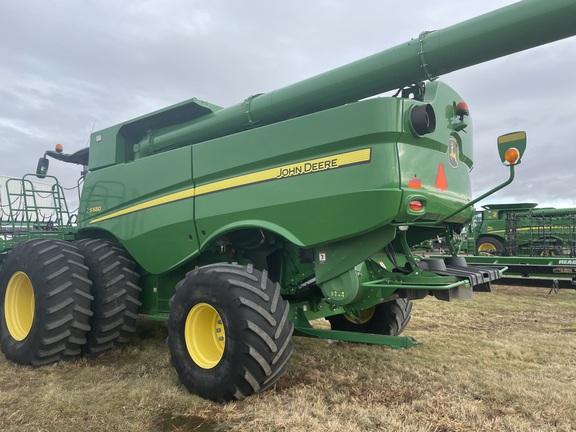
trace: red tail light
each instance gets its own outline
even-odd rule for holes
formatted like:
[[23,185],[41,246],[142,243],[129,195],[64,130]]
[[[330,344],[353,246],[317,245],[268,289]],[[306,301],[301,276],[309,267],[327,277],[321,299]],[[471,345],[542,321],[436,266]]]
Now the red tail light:
[[421,211],[424,207],[423,202],[416,200],[409,202],[409,206],[410,210],[415,211]]

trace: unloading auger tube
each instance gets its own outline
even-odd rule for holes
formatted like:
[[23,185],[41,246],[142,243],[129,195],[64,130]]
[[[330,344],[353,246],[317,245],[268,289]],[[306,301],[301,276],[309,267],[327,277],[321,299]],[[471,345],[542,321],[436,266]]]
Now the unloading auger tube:
[[576,34],[576,3],[572,0],[525,0],[440,30],[423,32],[416,38],[376,54],[316,76],[271,92],[251,97],[238,104],[212,113],[206,109],[206,115],[186,126],[173,131],[161,132],[145,137],[137,147],[136,158],[162,150],[204,141],[259,126],[338,106],[426,80],[432,80],[441,75],[571,36]]

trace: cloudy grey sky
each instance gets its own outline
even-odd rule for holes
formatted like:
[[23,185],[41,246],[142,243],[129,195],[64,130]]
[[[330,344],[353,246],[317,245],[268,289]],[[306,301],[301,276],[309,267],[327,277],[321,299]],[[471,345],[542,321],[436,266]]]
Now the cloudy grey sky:
[[[439,29],[515,2],[510,0],[485,0],[481,2],[405,0],[297,0],[278,2],[266,0],[27,0],[1,0],[0,5],[0,175],[18,176],[35,170],[37,159],[48,149],[61,142],[69,153],[87,145],[89,133],[195,96],[221,106],[231,106],[254,94],[267,92],[367,56],[416,37],[421,31]],[[479,195],[507,178],[508,172],[497,157],[496,136],[512,131],[527,130],[528,148],[513,185],[484,202],[532,202],[559,207],[576,207],[576,193],[572,187],[576,181],[576,85],[573,78],[576,67],[576,37],[445,75],[440,78],[458,90],[470,107],[475,133],[475,167],[472,173],[474,195]],[[80,170],[77,166],[51,161],[50,173],[61,177],[66,186],[73,186]]]

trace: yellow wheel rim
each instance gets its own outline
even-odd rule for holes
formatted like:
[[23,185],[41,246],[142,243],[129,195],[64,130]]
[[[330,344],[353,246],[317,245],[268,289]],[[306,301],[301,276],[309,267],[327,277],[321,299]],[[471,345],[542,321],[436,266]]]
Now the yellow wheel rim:
[[210,369],[216,366],[222,358],[225,346],[225,331],[221,317],[214,307],[206,303],[199,303],[192,308],[189,312],[185,324],[184,333],[186,345],[189,353],[193,361],[200,367],[204,369]]
[[35,309],[35,300],[33,287],[29,278],[24,272],[18,271],[12,275],[8,283],[5,296],[4,313],[8,330],[12,338],[20,342],[27,337],[32,327]]
[[478,247],[478,252],[496,252],[497,250],[496,246],[493,244],[489,242],[482,242]]
[[343,314],[343,315],[346,319],[352,323],[357,324],[364,324],[371,320],[373,316],[375,311],[375,307],[373,307],[368,309],[364,310],[361,311],[359,317],[347,314]]

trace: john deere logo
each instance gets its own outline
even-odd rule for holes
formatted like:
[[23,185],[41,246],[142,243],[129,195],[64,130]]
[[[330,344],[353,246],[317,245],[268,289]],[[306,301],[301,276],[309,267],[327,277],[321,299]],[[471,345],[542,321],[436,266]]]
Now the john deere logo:
[[452,168],[457,168],[459,164],[459,160],[458,156],[459,152],[458,143],[455,137],[451,136],[450,138],[448,152],[449,163]]

